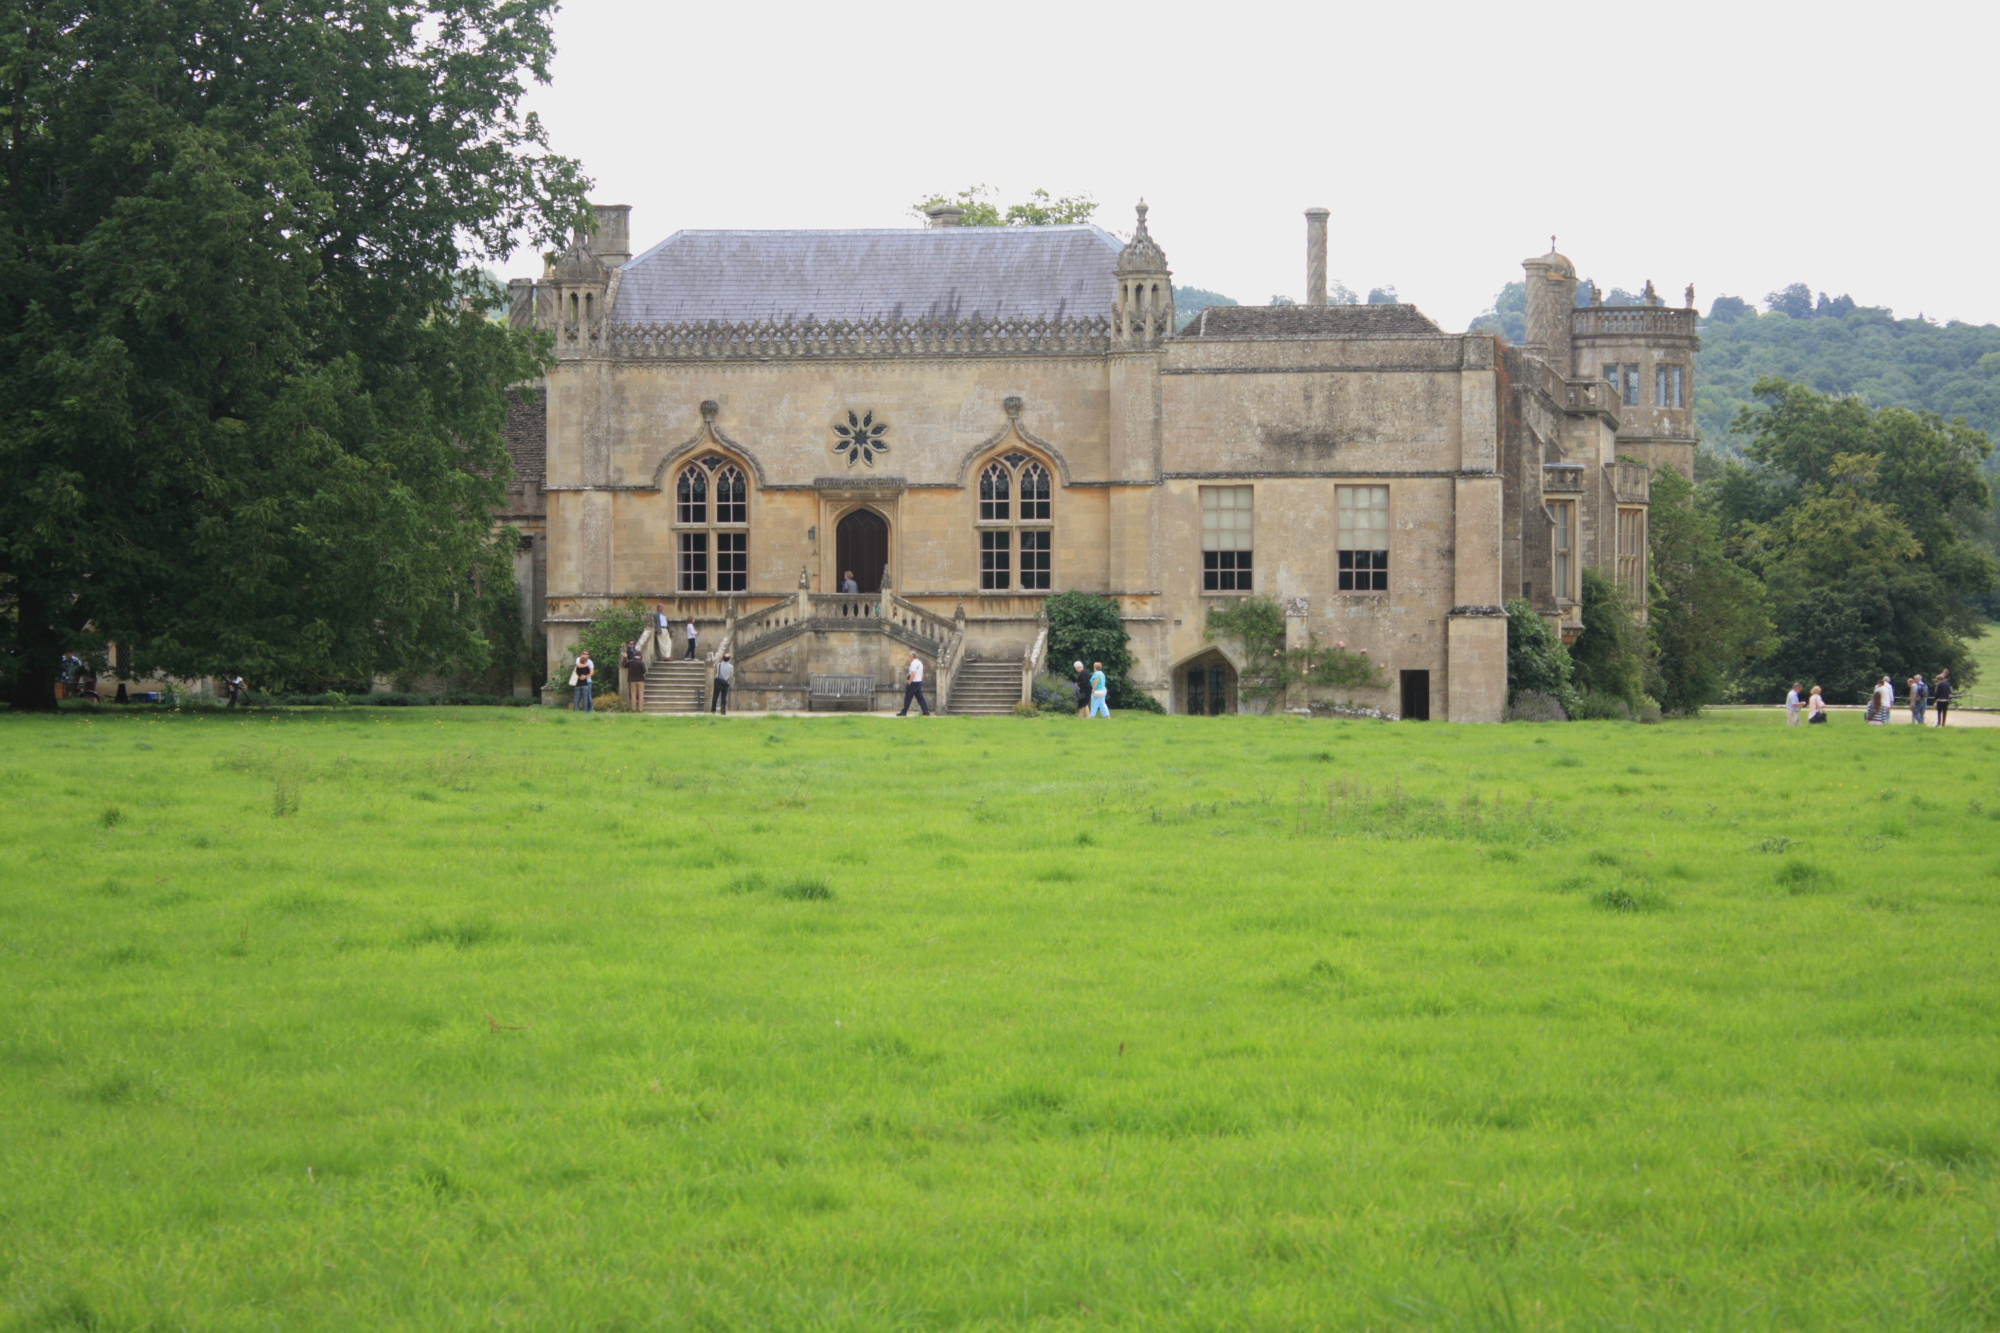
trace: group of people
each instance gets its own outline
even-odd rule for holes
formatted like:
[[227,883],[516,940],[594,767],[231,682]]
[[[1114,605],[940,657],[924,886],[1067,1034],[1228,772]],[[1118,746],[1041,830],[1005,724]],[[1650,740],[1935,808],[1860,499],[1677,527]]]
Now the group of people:
[[1073,663],[1078,704],[1078,717],[1086,719],[1101,716],[1108,719],[1110,715],[1107,705],[1108,688],[1102,662],[1094,662],[1088,673],[1080,660]]
[[[1924,726],[1927,707],[1935,709],[1937,726],[1946,726],[1953,693],[1949,669],[1939,671],[1931,683],[1919,672],[1905,683],[1912,723]],[[1829,719],[1821,688],[1817,683],[1811,687],[1809,697],[1802,702],[1800,694],[1801,684],[1794,682],[1789,690],[1786,701],[1788,725],[1800,725],[1802,710],[1807,724],[1825,724]],[[1870,725],[1887,725],[1896,702],[1896,690],[1891,677],[1885,674],[1871,692],[1865,716]]]

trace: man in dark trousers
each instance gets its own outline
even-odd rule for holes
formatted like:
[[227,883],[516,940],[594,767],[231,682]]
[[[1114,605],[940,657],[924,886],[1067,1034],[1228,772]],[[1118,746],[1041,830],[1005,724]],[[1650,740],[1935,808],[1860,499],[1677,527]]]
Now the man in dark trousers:
[[687,623],[685,628],[686,640],[686,647],[685,660],[694,660],[696,656],[697,628],[695,621],[691,618]]
[[723,653],[721,661],[716,665],[711,712],[728,715],[728,698],[733,680],[734,669],[730,653]]
[[1932,701],[1936,714],[1938,727],[1945,727],[1953,692],[1948,669],[1943,669],[1938,672],[1932,688]]
[[905,716],[913,699],[927,718],[930,714],[923,690],[924,669],[922,660],[913,649],[910,655],[907,671],[907,681],[903,704],[897,716]]

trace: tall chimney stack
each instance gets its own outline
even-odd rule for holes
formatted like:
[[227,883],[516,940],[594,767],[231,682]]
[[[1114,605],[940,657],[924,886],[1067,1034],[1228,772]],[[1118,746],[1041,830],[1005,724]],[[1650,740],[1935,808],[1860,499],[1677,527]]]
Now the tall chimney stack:
[[1329,210],[1321,207],[1306,209],[1307,227],[1307,286],[1306,305],[1323,306],[1328,305],[1328,224]]

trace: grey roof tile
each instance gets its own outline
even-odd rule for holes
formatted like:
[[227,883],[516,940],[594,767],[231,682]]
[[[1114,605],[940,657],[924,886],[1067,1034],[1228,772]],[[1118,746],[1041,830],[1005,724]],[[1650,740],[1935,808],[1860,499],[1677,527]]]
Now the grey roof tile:
[[1288,306],[1213,306],[1205,308],[1176,337],[1247,339],[1278,338],[1354,338],[1442,336],[1444,331],[1411,304],[1374,304],[1370,305]]
[[614,318],[621,323],[966,319],[1049,319],[1109,316],[1114,302],[1119,241],[1096,226],[968,227],[802,231],[680,231],[623,266]]

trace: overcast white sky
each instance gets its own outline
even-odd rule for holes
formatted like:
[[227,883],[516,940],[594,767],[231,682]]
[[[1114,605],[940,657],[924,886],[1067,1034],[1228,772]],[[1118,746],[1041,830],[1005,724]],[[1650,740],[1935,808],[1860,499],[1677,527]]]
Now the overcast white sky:
[[[1792,281],[1934,319],[2000,322],[2000,265],[1993,257],[1995,4],[1662,3],[1514,4],[1112,4],[1092,1],[645,4],[628,0],[565,0],[553,85],[532,95],[559,151],[581,158],[600,202],[631,204],[635,253],[681,228],[912,227],[911,201],[984,181],[1010,201],[1037,187],[1097,197],[1099,225],[1126,232],[1139,196],[1179,282],[1251,302],[1303,294],[1304,208],[1332,208],[1330,272],[1358,291],[1389,282],[1447,328],[1462,329],[1554,234],[1586,278],[1634,289],[1650,277],[1675,305],[1691,280],[1704,310],[1720,292],[1754,298]],[[539,274],[539,259],[520,253],[506,276]]]

